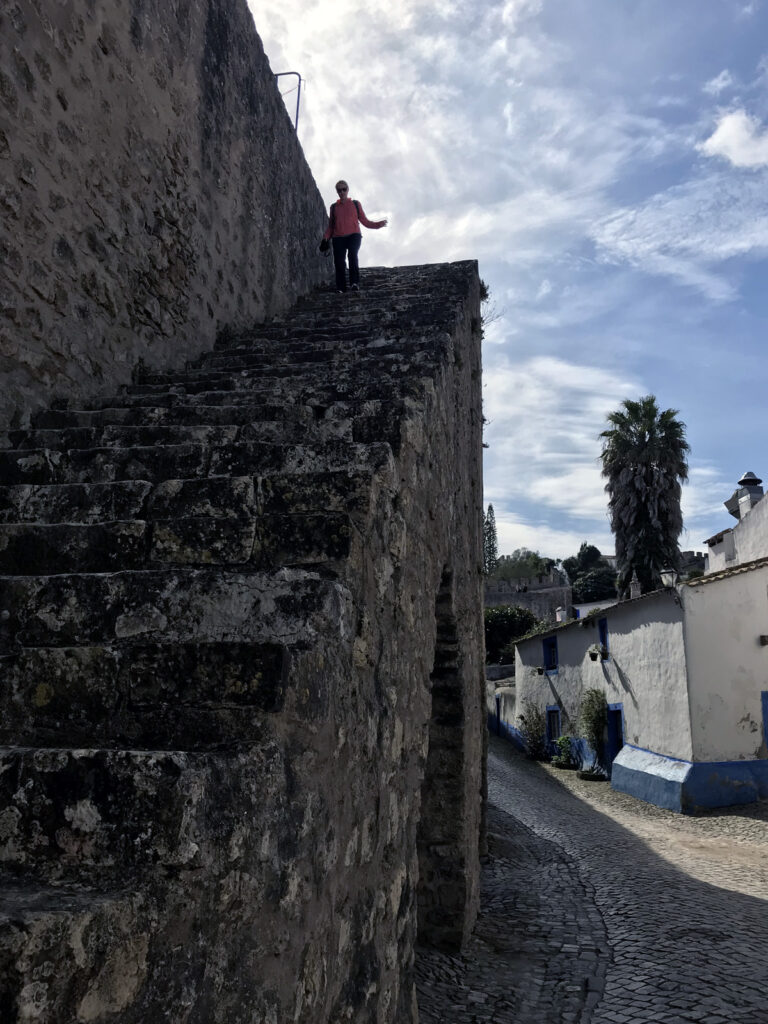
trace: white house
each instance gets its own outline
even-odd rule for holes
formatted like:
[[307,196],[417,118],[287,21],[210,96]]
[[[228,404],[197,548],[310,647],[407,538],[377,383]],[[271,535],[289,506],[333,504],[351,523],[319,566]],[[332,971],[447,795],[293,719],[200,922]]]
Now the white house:
[[586,689],[601,689],[607,700],[605,767],[610,770],[613,787],[658,805],[679,811],[744,803],[768,796],[768,747],[765,740],[768,717],[768,558],[762,558],[601,610],[590,617],[554,627],[517,643],[515,691],[490,709],[497,730],[519,738],[520,716],[528,700],[546,712],[548,740],[567,733],[578,739],[579,704]]

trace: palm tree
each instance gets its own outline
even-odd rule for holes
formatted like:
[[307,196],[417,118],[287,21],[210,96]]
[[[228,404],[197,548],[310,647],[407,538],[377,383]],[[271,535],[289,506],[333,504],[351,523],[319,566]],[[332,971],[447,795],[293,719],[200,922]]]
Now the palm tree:
[[670,409],[660,412],[655,397],[650,394],[636,401],[625,400],[620,408],[608,415],[609,429],[602,432],[602,475],[607,478],[611,527],[615,536],[619,595],[627,596],[632,575],[636,571],[643,593],[659,588],[661,571],[666,568],[677,568],[679,564],[678,538],[682,530],[682,516],[680,506],[681,484],[688,476],[687,452],[691,451],[685,437],[685,424],[677,419],[678,411]]

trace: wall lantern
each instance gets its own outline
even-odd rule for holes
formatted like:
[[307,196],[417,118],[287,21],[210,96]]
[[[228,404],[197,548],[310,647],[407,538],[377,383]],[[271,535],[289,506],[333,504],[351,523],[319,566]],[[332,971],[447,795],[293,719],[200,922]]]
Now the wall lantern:
[[661,581],[663,587],[669,589],[674,588],[678,580],[678,574],[676,570],[672,568],[668,568],[661,571]]

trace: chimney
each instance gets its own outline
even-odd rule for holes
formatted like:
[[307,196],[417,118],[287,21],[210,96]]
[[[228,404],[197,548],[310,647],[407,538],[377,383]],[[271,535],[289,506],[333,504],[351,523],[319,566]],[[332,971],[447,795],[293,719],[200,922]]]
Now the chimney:
[[731,515],[740,520],[761,500],[764,494],[762,486],[762,480],[749,470],[738,481],[739,487],[724,504]]
[[638,581],[636,570],[633,570],[633,574],[630,583],[630,599],[632,600],[641,596],[641,585],[639,579]]

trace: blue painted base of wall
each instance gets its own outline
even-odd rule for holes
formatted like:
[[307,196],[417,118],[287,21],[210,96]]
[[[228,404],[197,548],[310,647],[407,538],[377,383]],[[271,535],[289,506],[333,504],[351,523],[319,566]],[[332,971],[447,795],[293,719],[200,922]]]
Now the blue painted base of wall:
[[515,747],[521,751],[525,752],[525,746],[521,736],[517,729],[503,719],[497,719],[496,715],[489,712],[487,716],[488,729],[491,734],[498,735],[512,743]]
[[626,744],[619,753],[613,763],[611,778],[612,788],[667,809],[683,813],[692,813],[703,809],[751,803],[768,796],[768,760],[694,763],[667,757]]

